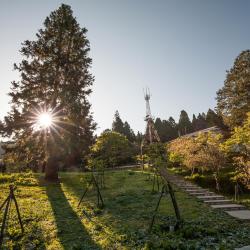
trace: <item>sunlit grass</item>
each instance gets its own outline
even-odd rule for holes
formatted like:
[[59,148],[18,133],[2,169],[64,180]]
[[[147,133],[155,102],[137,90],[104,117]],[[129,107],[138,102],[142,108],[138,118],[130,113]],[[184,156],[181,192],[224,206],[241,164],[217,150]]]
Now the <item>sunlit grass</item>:
[[250,227],[248,222],[241,223],[223,213],[214,211],[202,203],[180,191],[175,192],[184,222],[184,228],[175,234],[163,230],[163,221],[174,221],[174,212],[169,197],[163,199],[153,231],[150,236],[147,231],[159,194],[151,192],[152,188],[152,181],[148,179],[148,174],[137,171],[128,170],[122,171],[106,172],[105,177],[106,186],[102,191],[105,207],[102,211],[96,207],[96,196],[94,190],[88,192],[80,207],[76,207],[89,178],[89,174],[75,173],[60,173],[61,184],[48,184],[43,181],[40,175],[20,174],[0,176],[0,203],[8,193],[8,183],[15,182],[19,185],[16,194],[24,222],[25,228],[25,234],[21,238],[17,223],[11,223],[5,243],[7,249],[18,248],[31,249],[155,249],[166,248],[173,249],[174,244],[178,247],[182,246],[192,249],[200,249],[194,246],[207,246],[207,249],[214,249],[219,246],[225,246],[227,250],[237,246],[250,244],[248,234]]

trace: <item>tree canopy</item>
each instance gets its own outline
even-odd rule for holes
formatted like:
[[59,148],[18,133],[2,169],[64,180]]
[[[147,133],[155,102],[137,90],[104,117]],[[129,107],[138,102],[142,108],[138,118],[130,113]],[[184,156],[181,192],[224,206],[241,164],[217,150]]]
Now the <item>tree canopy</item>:
[[184,110],[182,110],[180,114],[179,122],[178,124],[178,128],[180,135],[184,135],[192,132],[193,131],[192,124],[190,120],[186,111]]
[[[18,81],[13,81],[10,94],[11,98],[11,110],[5,118],[4,129],[5,134],[13,137],[16,142],[16,152],[19,157],[29,161],[36,157],[45,158],[46,153],[48,157],[48,170],[52,171],[48,177],[57,178],[56,164],[58,157],[65,158],[75,158],[79,160],[84,152],[87,153],[88,147],[93,142],[93,133],[95,126],[90,111],[91,106],[88,99],[94,79],[89,70],[92,62],[89,56],[90,47],[89,42],[86,36],[87,28],[81,28],[74,17],[70,6],[62,4],[58,9],[54,11],[45,19],[43,29],[40,29],[36,35],[36,40],[33,41],[25,40],[20,51],[23,58],[20,64],[15,64],[14,67],[20,74],[21,79]],[[38,115],[45,112],[52,116],[53,122],[52,126],[47,129],[40,130],[37,126]],[[46,144],[46,151],[44,146]]]
[[113,167],[133,162],[134,161],[134,157],[136,153],[135,149],[129,140],[123,135],[119,133],[112,131],[108,132],[106,132],[101,134],[97,139],[95,144],[91,147],[91,159],[93,159],[104,162],[106,167]]
[[125,135],[130,142],[134,142],[136,141],[136,137],[134,132],[131,128],[128,122],[127,121],[123,122],[118,111],[116,111],[114,117],[114,119],[112,125],[112,131],[114,131],[119,133]]
[[221,113],[226,124],[232,128],[236,126],[242,125],[246,117],[246,113],[250,111],[250,50],[245,50],[237,57],[232,68],[227,72],[226,79],[223,86],[217,93],[217,109],[219,113]]

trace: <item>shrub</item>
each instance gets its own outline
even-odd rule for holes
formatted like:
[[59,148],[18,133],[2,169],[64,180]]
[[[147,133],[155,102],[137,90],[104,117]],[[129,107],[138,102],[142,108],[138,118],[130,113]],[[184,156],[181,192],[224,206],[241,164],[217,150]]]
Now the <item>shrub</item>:
[[130,142],[128,140],[125,136],[113,131],[107,131],[100,135],[97,139],[95,144],[91,147],[91,151],[89,159],[89,162],[92,167],[96,164],[108,167],[113,167],[121,165],[135,162],[135,157],[136,153],[135,146]]

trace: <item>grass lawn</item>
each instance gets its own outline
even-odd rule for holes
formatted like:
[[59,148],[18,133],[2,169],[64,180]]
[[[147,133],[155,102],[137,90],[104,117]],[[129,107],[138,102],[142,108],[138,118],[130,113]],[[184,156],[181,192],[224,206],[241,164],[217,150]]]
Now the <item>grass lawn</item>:
[[[168,232],[165,225],[173,223],[174,213],[169,197],[164,198],[161,204],[155,225],[150,235],[147,230],[160,193],[151,193],[152,181],[148,179],[148,174],[140,171],[124,170],[120,171],[110,171],[105,174],[106,187],[102,191],[105,207],[102,211],[96,207],[96,196],[93,190],[89,191],[78,209],[77,205],[89,178],[89,174],[77,173],[60,173],[61,184],[46,184],[40,175],[24,174],[0,175],[0,204],[8,194],[8,185],[14,181],[18,187],[16,194],[25,227],[25,234],[20,237],[20,230],[16,222],[16,216],[13,210],[10,216],[9,225],[4,244],[6,249],[51,249],[55,250],[66,249],[196,249],[230,249],[245,245],[250,245],[250,222],[240,222],[221,212],[215,211],[197,200],[178,190],[176,196],[184,223],[183,228],[176,232]],[[3,218],[1,212],[0,223]]]

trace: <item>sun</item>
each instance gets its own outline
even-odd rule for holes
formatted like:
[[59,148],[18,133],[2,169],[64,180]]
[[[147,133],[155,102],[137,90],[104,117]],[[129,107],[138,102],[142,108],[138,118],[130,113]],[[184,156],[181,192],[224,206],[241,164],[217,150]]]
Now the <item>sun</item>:
[[39,127],[43,128],[47,128],[51,127],[52,123],[52,115],[50,113],[46,112],[39,114],[38,117],[37,122]]

